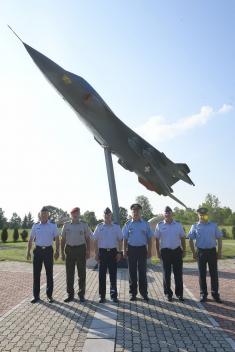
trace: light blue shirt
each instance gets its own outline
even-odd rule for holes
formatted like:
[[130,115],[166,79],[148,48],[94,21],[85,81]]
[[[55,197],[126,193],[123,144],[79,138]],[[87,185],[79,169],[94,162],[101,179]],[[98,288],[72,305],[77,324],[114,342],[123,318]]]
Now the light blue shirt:
[[157,239],[159,239],[160,244],[160,248],[163,249],[164,248],[175,249],[181,246],[181,238],[185,236],[185,233],[181,224],[181,223],[174,220],[170,223],[167,223],[164,219],[164,221],[159,222],[156,227],[154,235]]
[[44,224],[40,223],[37,223],[33,225],[30,235],[30,239],[34,240],[37,247],[38,246],[51,246],[53,245],[53,241],[55,237],[59,236],[58,230],[56,224],[52,223],[48,221],[48,222]]
[[142,246],[147,245],[147,244],[149,240],[153,235],[152,231],[150,227],[149,223],[142,219],[138,220],[139,221],[130,220],[125,224],[122,230],[124,239],[127,240],[128,244],[132,246]]
[[221,238],[223,235],[219,229],[218,228],[216,223],[211,222],[201,223],[203,222],[199,222],[191,226],[188,236],[189,240],[190,239],[196,240],[196,247],[199,248],[205,249],[216,248],[216,239]]
[[120,226],[114,223],[110,224],[100,223],[102,224],[98,224],[92,236],[92,238],[98,241],[98,248],[117,248],[118,246],[118,241],[121,241],[123,238],[122,232]]

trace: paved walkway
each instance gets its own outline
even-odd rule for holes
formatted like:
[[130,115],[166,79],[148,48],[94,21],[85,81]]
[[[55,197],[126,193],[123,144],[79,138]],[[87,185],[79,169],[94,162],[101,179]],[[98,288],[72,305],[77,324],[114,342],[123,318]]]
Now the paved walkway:
[[64,266],[55,265],[55,288],[54,292],[55,304],[46,303],[45,287],[42,287],[41,303],[33,305],[29,303],[31,297],[32,271],[31,265],[26,263],[14,263],[0,262],[0,351],[69,351],[97,352],[126,351],[202,351],[233,351],[235,324],[234,294],[235,286],[235,260],[220,262],[221,276],[221,294],[226,303],[222,305],[210,302],[204,305],[199,304],[193,297],[198,295],[198,279],[194,264],[185,264],[185,270],[184,281],[186,286],[185,293],[186,302],[182,303],[175,299],[172,303],[166,301],[162,291],[162,274],[159,266],[150,266],[148,273],[150,302],[146,303],[139,298],[137,302],[129,302],[128,281],[128,273],[126,269],[118,269],[118,286],[120,294],[120,301],[119,306],[109,301],[105,304],[99,304],[97,289],[98,272],[90,269],[87,270],[87,302],[83,305],[77,301],[64,304],[63,300],[66,296]]

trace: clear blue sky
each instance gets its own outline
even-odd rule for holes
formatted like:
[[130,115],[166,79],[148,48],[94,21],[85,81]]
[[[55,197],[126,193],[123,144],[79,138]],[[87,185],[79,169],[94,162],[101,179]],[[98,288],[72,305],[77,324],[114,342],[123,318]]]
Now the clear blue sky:
[[[94,210],[100,218],[103,210],[110,202],[103,152],[90,133],[70,108],[48,83],[34,64],[22,45],[6,26],[11,25],[23,40],[55,61],[66,69],[84,77],[99,93],[118,117],[141,134],[150,142],[175,162],[186,162],[192,171],[190,175],[197,187],[192,187],[182,181],[174,186],[174,194],[191,207],[196,208],[209,192],[219,197],[222,206],[228,206],[235,210],[235,165],[234,161],[235,141],[235,67],[234,63],[235,53],[234,39],[235,33],[235,4],[234,0],[220,1],[123,1],[94,0],[90,1],[8,1],[1,1],[0,26],[1,116],[0,153],[1,176],[0,191],[0,205],[9,217],[14,210],[21,216],[30,210],[35,215],[42,205],[49,204],[68,210],[77,205],[81,207],[81,211]],[[161,212],[165,205],[178,206],[174,201],[146,190],[137,180],[137,176],[121,168],[113,157],[120,205],[128,208],[138,195],[144,194],[149,198],[155,212]]]

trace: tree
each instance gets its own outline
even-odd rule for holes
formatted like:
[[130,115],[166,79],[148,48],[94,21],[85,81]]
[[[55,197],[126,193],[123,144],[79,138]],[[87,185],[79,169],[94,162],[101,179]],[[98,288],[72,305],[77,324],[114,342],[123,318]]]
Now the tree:
[[175,207],[174,210],[174,216],[175,220],[176,220],[184,224],[192,224],[196,222],[198,218],[196,211],[196,210],[188,208],[189,209],[181,209],[177,207]]
[[16,228],[20,228],[21,226],[22,221],[21,220],[20,215],[19,217],[17,213],[13,213],[11,218],[9,222],[9,227],[12,229]]
[[142,207],[142,216],[146,221],[153,217],[154,215],[152,211],[152,206],[151,206],[149,201],[147,197],[143,195],[136,197],[136,203],[139,203]]
[[14,242],[17,242],[19,238],[19,232],[17,227],[15,228],[14,229],[13,234],[13,238]]
[[219,199],[216,196],[209,193],[208,195],[207,193],[204,203],[201,205],[207,207],[209,211],[210,208],[211,209],[215,209],[219,207],[220,203]]
[[81,219],[88,223],[88,224],[92,231],[94,231],[95,228],[98,222],[97,223],[97,219],[95,213],[96,212],[90,211],[86,211],[81,217]]
[[3,228],[1,234],[1,238],[2,242],[5,242],[3,243],[7,242],[8,237],[8,233],[7,228]]
[[128,219],[128,212],[126,208],[120,206],[119,209],[120,225],[122,228],[127,221]]
[[234,240],[235,238],[235,226],[232,226],[232,236]]
[[28,231],[27,230],[23,230],[20,235],[21,235],[22,241],[26,241],[28,237]]
[[[27,216],[27,227],[25,228],[30,229],[31,229],[34,223],[34,220],[30,211]],[[23,229],[23,226],[22,227]]]
[[[70,218],[69,214],[65,211],[59,208],[52,206],[48,205],[50,206],[45,206],[48,208],[50,215],[50,221],[55,222],[58,226],[62,226],[64,223],[65,222],[69,220]],[[30,212],[29,214],[31,215]],[[29,219],[28,220],[29,222]]]
[[22,228],[25,229],[27,228],[27,223],[28,225],[27,219],[28,221],[27,216],[28,215],[25,215],[22,222]]
[[4,210],[3,212],[2,208],[0,208],[0,229],[2,229],[6,226],[7,222],[7,220],[5,216],[4,215]]

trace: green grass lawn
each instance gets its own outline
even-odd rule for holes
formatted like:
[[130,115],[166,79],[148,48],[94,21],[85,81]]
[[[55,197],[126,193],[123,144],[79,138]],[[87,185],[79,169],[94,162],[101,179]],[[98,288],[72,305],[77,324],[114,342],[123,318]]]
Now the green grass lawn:
[[[27,246],[27,242],[24,242],[20,241],[22,242],[1,243],[0,241],[0,247],[4,248],[0,250],[0,261],[4,260],[17,261],[27,261],[26,258]],[[235,257],[235,240],[224,240],[223,243],[223,259],[231,258]],[[189,262],[193,261],[192,256],[192,254],[189,248],[188,242],[187,240],[186,254],[186,258],[185,256],[184,261]],[[62,261],[58,259],[57,263],[62,263]]]

